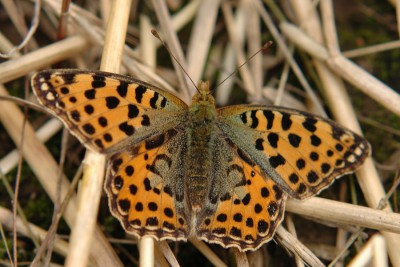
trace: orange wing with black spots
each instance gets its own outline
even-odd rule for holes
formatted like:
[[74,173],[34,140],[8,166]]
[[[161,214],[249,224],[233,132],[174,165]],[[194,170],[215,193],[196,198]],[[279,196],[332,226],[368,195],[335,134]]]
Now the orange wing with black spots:
[[173,240],[186,240],[189,234],[189,227],[190,219],[187,215],[185,204],[187,200],[184,192],[184,169],[181,165],[181,158],[172,155],[180,155],[186,151],[185,143],[181,143],[184,133],[173,128],[165,133],[142,142],[136,146],[114,155],[110,159],[105,186],[109,199],[109,206],[114,216],[119,219],[126,231],[140,237],[147,235],[160,240],[168,239]]
[[303,199],[318,193],[329,185],[337,178],[356,169],[370,153],[370,145],[366,140],[353,132],[346,129],[334,122],[311,114],[279,107],[249,106],[236,106],[219,109],[220,118],[220,127],[240,148],[244,150],[259,167],[284,190],[290,195],[296,198]]
[[185,240],[191,235],[212,243],[217,243],[225,247],[235,247],[243,251],[256,249],[271,239],[282,219],[287,195],[302,199],[316,194],[340,176],[357,168],[370,153],[370,146],[365,139],[329,120],[306,113],[284,108],[246,105],[228,107],[216,110],[207,83],[201,83],[190,107],[174,95],[151,85],[125,76],[97,71],[65,70],[50,70],[37,73],[32,79],[32,87],[40,102],[63,121],[70,131],[75,135],[89,148],[102,153],[113,153],[109,162],[105,187],[109,200],[111,211],[127,231],[139,237],[149,235],[158,239]]
[[196,232],[199,238],[211,243],[216,243],[226,247],[236,247],[242,251],[258,249],[263,243],[268,242],[273,236],[277,227],[283,218],[286,195],[273,180],[268,177],[252,160],[225,135],[221,134],[215,144],[215,157],[212,175],[212,182],[207,199],[207,204],[197,218]]
[[118,151],[130,145],[134,145],[147,138],[159,134],[184,122],[187,118],[187,105],[181,100],[172,94],[148,84],[126,76],[97,71],[72,70],[47,70],[37,73],[32,79],[32,87],[40,102],[54,114],[61,118],[68,128],[88,147],[96,151],[107,153]]

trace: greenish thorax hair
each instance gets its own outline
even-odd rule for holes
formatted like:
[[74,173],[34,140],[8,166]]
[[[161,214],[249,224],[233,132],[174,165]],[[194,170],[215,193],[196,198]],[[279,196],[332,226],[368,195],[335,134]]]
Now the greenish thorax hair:
[[216,120],[216,114],[215,101],[209,90],[209,83],[200,81],[198,88],[198,93],[195,94],[192,99],[192,103],[189,109],[190,127],[188,127],[188,141],[187,162],[191,162],[193,166],[188,166],[186,173],[186,187],[188,191],[188,196],[192,197],[189,199],[192,210],[196,213],[204,206],[209,187],[211,183],[210,178],[212,175],[210,174],[212,167],[212,147],[214,144],[216,138],[215,134]]

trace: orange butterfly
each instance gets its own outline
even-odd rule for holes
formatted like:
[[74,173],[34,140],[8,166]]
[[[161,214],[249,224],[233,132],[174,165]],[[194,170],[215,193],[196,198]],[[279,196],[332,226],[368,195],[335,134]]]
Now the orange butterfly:
[[72,133],[79,138],[87,148],[112,155],[109,161],[105,187],[113,215],[120,220],[125,230],[139,237],[149,235],[161,240],[186,240],[191,235],[211,243],[217,243],[225,247],[236,247],[243,251],[256,249],[272,238],[277,227],[283,219],[286,196],[302,199],[315,195],[328,186],[337,178],[356,169],[370,153],[370,146],[364,138],[331,121],[308,113],[280,107],[257,105],[238,105],[217,109],[207,83],[201,82],[190,106],[174,95],[162,89],[126,76],[97,71],[67,70],[48,70],[37,73],[32,79],[32,87],[40,102],[65,123]]

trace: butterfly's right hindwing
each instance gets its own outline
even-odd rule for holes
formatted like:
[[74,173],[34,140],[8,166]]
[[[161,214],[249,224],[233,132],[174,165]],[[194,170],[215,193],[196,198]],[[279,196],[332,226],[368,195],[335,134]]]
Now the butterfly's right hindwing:
[[127,149],[112,156],[109,162],[105,187],[109,200],[109,206],[114,216],[119,219],[126,231],[140,237],[148,235],[160,240],[186,240],[189,235],[190,215],[185,205],[187,198],[184,188],[184,183],[186,142],[186,134],[183,129],[171,129],[164,133],[144,141],[138,145]]

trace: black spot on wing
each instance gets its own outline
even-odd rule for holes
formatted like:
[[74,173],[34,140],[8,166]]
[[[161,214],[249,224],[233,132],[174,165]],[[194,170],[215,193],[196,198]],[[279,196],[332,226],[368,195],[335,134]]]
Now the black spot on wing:
[[306,163],[304,159],[299,159],[296,161],[296,165],[299,170],[301,170],[305,167]]
[[96,90],[94,89],[88,89],[90,90],[86,90],[84,93],[85,97],[88,99],[94,99],[96,95]]
[[150,105],[153,109],[157,109],[157,101],[159,97],[159,94],[156,92],[154,92],[154,96],[150,99]]
[[149,126],[150,124],[150,120],[148,116],[147,115],[143,115],[142,118],[141,125],[144,126]]
[[163,97],[161,103],[161,107],[164,108],[165,107],[167,103],[167,99]]
[[110,96],[112,97],[108,97],[104,98],[106,99],[106,104],[107,108],[112,109],[116,108],[119,105],[120,101],[117,97],[116,97]]
[[313,135],[312,134],[310,138],[311,140],[311,144],[316,147],[318,147],[321,143],[322,142],[320,138],[314,134]]
[[91,135],[95,133],[95,128],[89,123],[85,124],[82,127],[82,128],[86,133]]
[[129,211],[130,207],[130,201],[126,199],[121,199],[123,200],[119,200],[118,203],[119,206],[122,211],[127,212]]
[[241,149],[237,149],[238,156],[245,162],[249,165],[251,166],[255,165],[254,164],[251,160]]
[[301,141],[301,137],[300,136],[296,134],[290,133],[288,136],[289,142],[292,146],[296,148],[299,147]]
[[286,131],[287,130],[289,130],[292,124],[292,121],[289,114],[285,113],[282,113],[282,119],[281,123],[282,129]]
[[76,122],[80,122],[80,113],[76,110],[72,110],[70,114],[72,119]]
[[247,117],[246,112],[245,112],[241,114],[240,117],[243,123],[243,124],[247,124]]
[[256,110],[252,110],[251,113],[250,118],[251,116],[252,122],[252,123],[250,127],[252,128],[256,128],[258,126],[259,122],[258,118],[256,116],[257,111]]
[[307,175],[307,179],[309,183],[316,183],[314,182],[318,181],[319,177],[318,177],[317,173],[315,173],[312,169]]
[[135,128],[127,123],[128,122],[124,122],[119,125],[119,129],[123,132],[128,136],[130,136],[135,133]]
[[140,85],[135,89],[135,97],[137,102],[140,103],[142,102],[143,97],[144,93],[148,90],[147,89],[145,86],[141,85]]
[[98,118],[98,122],[100,126],[105,127],[108,125],[108,121],[107,120],[105,117],[102,116]]
[[86,113],[90,115],[91,114],[94,112],[94,107],[92,105],[88,104],[89,105],[85,105],[84,109]]
[[284,165],[286,162],[285,158],[283,156],[279,154],[275,155],[277,156],[272,156],[269,158],[269,162],[273,168],[276,168],[281,165]]
[[304,128],[311,132],[315,132],[316,131],[316,127],[315,125],[317,122],[317,120],[313,118],[306,118],[306,119],[302,124]]
[[123,187],[124,183],[124,181],[121,176],[117,176],[113,178],[114,187],[118,190],[119,190]]
[[105,87],[106,84],[105,81],[101,80],[93,80],[91,84],[93,88],[100,88]]
[[134,118],[138,116],[139,112],[139,110],[137,106],[132,104],[129,104],[128,107],[128,117],[130,118]]
[[68,94],[70,92],[68,88],[66,87],[62,87],[60,90],[61,93],[64,94]]
[[75,82],[75,79],[76,75],[72,73],[68,73],[66,74],[62,74],[62,78],[63,78],[65,84],[71,84]]
[[273,112],[269,110],[264,110],[263,113],[265,117],[267,120],[267,130],[271,129],[272,128],[275,116]]
[[345,133],[343,129],[340,128],[335,126],[331,126],[332,128],[332,137],[337,140],[340,141],[340,139],[344,133]]
[[263,151],[264,149],[263,142],[265,141],[261,138],[260,138],[256,140],[255,148],[258,150]]
[[275,148],[279,147],[278,146],[279,135],[275,133],[269,133],[267,137],[268,140],[271,146],[271,147]]
[[147,140],[145,143],[145,148],[148,149],[153,149],[163,145],[165,140],[165,135],[163,134],[160,135],[150,140]]
[[119,95],[119,96],[124,97],[127,95],[127,91],[128,85],[126,82],[120,82],[120,85],[118,85],[117,90],[117,91]]

